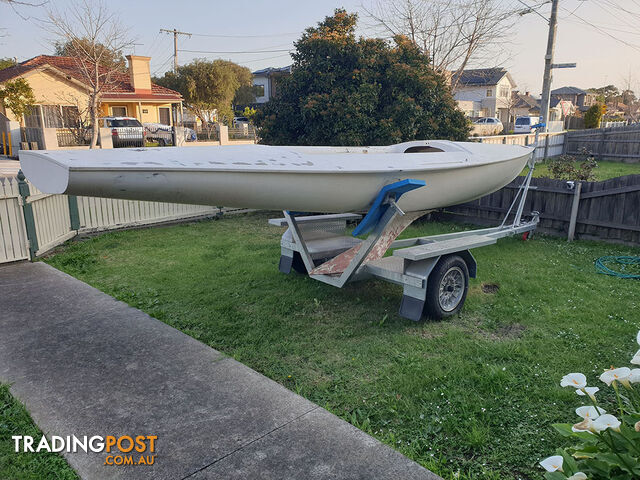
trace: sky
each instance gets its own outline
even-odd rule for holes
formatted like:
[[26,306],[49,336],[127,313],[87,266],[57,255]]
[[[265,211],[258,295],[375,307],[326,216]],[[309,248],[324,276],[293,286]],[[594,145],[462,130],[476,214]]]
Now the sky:
[[[190,37],[179,35],[179,63],[184,64],[196,58],[226,58],[255,70],[269,66],[276,67],[291,64],[289,50],[305,28],[314,25],[339,7],[360,13],[361,23],[359,34],[374,37],[376,32],[368,24],[361,5],[369,6],[372,0],[296,0],[247,0],[243,2],[188,0],[180,2],[163,0],[108,0],[108,7],[119,14],[123,24],[129,27],[137,45],[129,53],[151,56],[151,73],[161,74],[173,66],[173,35],[158,32],[162,28],[175,29],[194,34]],[[553,88],[572,85],[582,88],[614,84],[621,87],[630,82],[633,89],[640,92],[640,0],[560,0],[557,42],[554,62],[577,62],[577,69],[554,70]],[[511,73],[520,91],[540,95],[548,28],[544,17],[549,18],[550,3],[535,9],[539,14],[513,15],[515,24],[498,49],[477,67],[503,66]],[[51,0],[40,6],[21,5],[12,7],[0,0],[0,57],[16,57],[20,61],[39,55],[53,53],[51,36],[42,29],[38,19],[44,18],[47,7],[63,10],[70,4],[65,0]],[[541,4],[546,0],[497,0],[514,11]]]

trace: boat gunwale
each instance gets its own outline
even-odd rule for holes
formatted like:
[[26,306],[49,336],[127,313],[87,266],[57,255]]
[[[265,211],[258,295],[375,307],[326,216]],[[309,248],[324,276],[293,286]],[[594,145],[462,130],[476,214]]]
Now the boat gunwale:
[[119,171],[128,172],[169,172],[173,173],[186,172],[217,173],[235,173],[239,174],[248,173],[276,174],[384,174],[402,172],[414,172],[451,170],[484,166],[509,162],[530,156],[534,151],[530,151],[523,155],[496,160],[475,163],[467,161],[443,162],[411,168],[397,168],[364,170],[344,169],[328,169],[324,170],[314,169],[287,169],[245,168],[230,168],[223,166],[218,167],[164,166],[153,165],[145,166],[133,166],[129,165],[117,166],[71,166],[65,163],[61,163],[50,157],[45,157],[49,160],[53,161],[61,167],[66,168],[69,173],[100,172],[115,172]]

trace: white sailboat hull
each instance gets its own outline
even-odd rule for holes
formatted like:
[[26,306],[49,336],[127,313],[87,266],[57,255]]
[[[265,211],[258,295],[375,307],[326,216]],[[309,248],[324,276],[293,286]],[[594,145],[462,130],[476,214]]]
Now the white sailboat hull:
[[[472,200],[502,188],[520,173],[534,151],[531,147],[440,141],[422,141],[384,147],[274,147],[260,145],[72,151],[20,151],[21,167],[28,179],[44,192],[66,194],[233,207],[323,212],[366,211],[382,186],[408,178],[426,181],[426,186],[402,195],[399,204],[404,211],[417,211],[448,206]],[[428,149],[423,153],[403,153],[408,149]]]

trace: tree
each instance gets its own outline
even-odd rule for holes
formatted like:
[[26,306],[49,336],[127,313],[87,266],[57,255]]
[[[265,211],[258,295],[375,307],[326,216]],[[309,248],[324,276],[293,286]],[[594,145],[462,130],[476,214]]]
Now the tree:
[[[445,2],[429,0],[375,0],[365,11],[375,24],[386,33],[393,36],[404,35],[426,55],[434,69],[440,73],[447,74],[451,73],[451,87],[454,91],[460,78],[460,72],[473,63],[477,63],[502,44],[503,39],[508,35],[513,22],[514,12],[504,8],[498,0],[452,0]],[[484,58],[485,62],[490,59]]]
[[54,44],[56,56],[61,56],[72,57],[76,55],[78,51],[91,51],[94,47],[96,51],[96,57],[100,59],[100,65],[106,68],[114,68],[123,72],[127,70],[127,64],[121,50],[112,50],[97,41],[93,47],[91,39],[85,37],[71,40],[64,42],[57,42]]
[[6,82],[0,85],[0,100],[5,108],[7,108],[12,111],[16,118],[20,120],[34,105],[36,100],[33,91],[27,81],[22,78],[18,78],[18,79]]
[[177,73],[167,72],[163,77],[155,79],[157,84],[179,91],[182,95],[186,105],[203,123],[206,127],[211,125],[214,121],[221,120],[229,124],[233,117],[232,103],[238,89],[243,86],[250,86],[252,81],[251,71],[247,68],[225,60],[208,61],[203,59],[196,59],[192,63],[179,67]]
[[0,70],[16,65],[16,61],[12,58],[0,58]]
[[297,43],[291,75],[283,76],[278,86],[278,94],[256,115],[262,142],[274,144],[323,145],[381,145],[417,139],[440,138],[463,140],[467,138],[469,131],[468,121],[451,96],[446,79],[431,68],[428,58],[406,37],[396,36],[394,46],[381,39],[355,38],[357,16],[340,9],[316,26],[308,28]]
[[587,110],[584,116],[585,128],[599,128],[603,116],[606,112],[606,105],[600,103],[596,103]]
[[83,82],[87,86],[88,102],[88,113],[91,125],[91,139],[90,148],[95,148],[98,139],[101,98],[108,88],[117,83],[120,70],[118,62],[114,61],[114,52],[120,52],[134,42],[116,15],[108,11],[106,4],[101,1],[75,0],[64,13],[52,10],[47,13],[46,29],[57,38],[56,45],[61,45],[65,52],[74,60]]
[[612,85],[609,85],[597,88],[592,88],[588,89],[588,92],[596,94],[598,102],[605,104],[610,101],[614,100],[620,96],[620,92],[616,86]]
[[239,87],[234,96],[233,102],[234,108],[245,105],[246,106],[250,104],[255,103],[256,98],[258,95],[260,87],[252,85],[243,85]]

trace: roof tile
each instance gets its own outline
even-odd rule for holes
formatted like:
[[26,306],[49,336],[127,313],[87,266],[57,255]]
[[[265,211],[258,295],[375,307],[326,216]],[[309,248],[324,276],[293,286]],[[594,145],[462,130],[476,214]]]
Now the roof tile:
[[[34,69],[44,66],[49,65],[63,72],[77,80],[83,83],[83,76],[81,71],[81,67],[77,59],[71,57],[40,55],[8,68],[0,70],[0,83],[12,79]],[[105,92],[105,96],[113,98],[119,94],[128,94],[136,97],[171,99],[177,100],[181,99],[180,93],[162,86],[152,83],[151,93],[144,94],[136,93],[130,81],[130,77],[128,72],[118,72],[113,77],[114,82]]]

